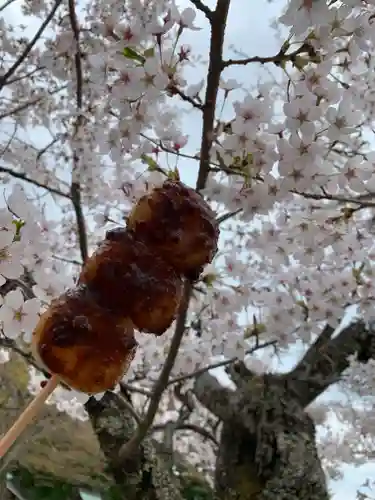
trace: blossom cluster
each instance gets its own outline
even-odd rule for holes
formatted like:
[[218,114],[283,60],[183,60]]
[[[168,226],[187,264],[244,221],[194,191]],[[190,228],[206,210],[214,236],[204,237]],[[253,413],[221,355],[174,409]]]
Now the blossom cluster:
[[[375,108],[374,89],[375,1],[371,0],[316,1],[290,0],[276,22],[290,33],[275,57],[237,61],[240,65],[269,64],[277,70],[273,78],[247,89],[230,74],[236,60],[221,61],[229,76],[221,79],[216,92],[228,119],[218,109],[210,129],[208,158],[201,162],[208,172],[202,193],[223,218],[220,252],[195,287],[188,314],[188,326],[170,377],[193,373],[221,357],[242,359],[262,340],[288,352],[300,341],[308,346],[326,323],[338,327],[348,307],[353,305],[365,321],[373,317],[374,285],[375,157],[372,145]],[[205,152],[189,152],[191,141],[179,118],[189,109],[208,117],[206,95],[210,79],[190,83],[184,76],[190,68],[201,70],[203,65],[188,42],[201,27],[195,8],[177,5],[171,0],[156,1],[126,0],[126,9],[116,0],[88,1],[74,20],[65,5],[51,21],[48,34],[28,49],[26,58],[14,69],[18,57],[27,47],[26,27],[16,27],[6,16],[0,18],[0,93],[0,172],[9,191],[0,214],[0,305],[1,339],[28,341],[42,309],[75,280],[84,256],[85,245],[91,251],[109,227],[124,223],[132,203],[184,160],[199,161]],[[126,379],[132,382],[141,380],[146,388],[157,379],[174,332],[173,327],[162,337],[141,336],[139,350]],[[29,0],[22,7],[26,19],[44,19],[52,7],[50,2]],[[353,391],[374,386],[369,369],[362,372],[354,360],[351,369]],[[19,37],[15,31],[25,30],[25,37]]]

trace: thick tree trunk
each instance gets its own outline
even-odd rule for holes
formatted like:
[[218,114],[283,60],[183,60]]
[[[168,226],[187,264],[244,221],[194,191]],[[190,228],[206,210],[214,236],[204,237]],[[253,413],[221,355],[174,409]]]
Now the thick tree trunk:
[[334,336],[334,329],[328,325],[293,370],[289,374],[257,376],[239,362],[231,368],[230,374],[237,387],[236,391],[230,391],[222,387],[215,378],[206,373],[197,379],[195,385],[195,394],[204,406],[223,421],[223,426],[216,467],[215,488],[219,498],[225,500],[324,500],[329,498],[325,477],[316,448],[314,423],[305,411],[307,406],[330,386],[340,380],[344,371],[349,365],[349,355],[357,355],[358,360],[364,363],[375,357],[375,329],[360,321],[351,324]]
[[195,393],[200,401],[223,421],[223,426],[216,466],[215,488],[218,498],[225,500],[325,500],[329,498],[325,477],[316,448],[314,424],[296,398],[296,388],[289,386],[287,377],[274,375],[256,376],[248,372],[234,375],[238,390],[232,391],[222,388],[215,378],[207,374],[198,378],[195,387]]

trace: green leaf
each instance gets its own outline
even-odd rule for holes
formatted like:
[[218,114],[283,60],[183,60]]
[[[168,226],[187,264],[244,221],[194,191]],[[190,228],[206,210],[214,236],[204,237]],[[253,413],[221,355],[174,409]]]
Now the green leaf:
[[155,160],[149,156],[145,154],[144,153],[141,157],[143,163],[144,163],[148,166],[150,171],[157,171],[161,168]]
[[20,241],[21,237],[21,230],[24,225],[25,225],[25,221],[24,221],[20,219],[15,219],[11,222],[16,226],[16,231],[14,239],[14,241]]
[[297,56],[296,56],[293,62],[294,62],[295,67],[299,70],[302,71],[304,67],[308,65],[310,61],[310,59],[305,57]]
[[210,273],[206,274],[202,279],[202,281],[207,285],[205,286],[212,287],[213,285],[213,284],[217,278],[216,274]]
[[152,46],[151,48],[145,50],[144,52],[144,56],[145,58],[149,58],[154,57],[155,53],[155,50]]
[[143,154],[141,157],[143,163],[145,163],[148,167],[148,171],[153,172],[158,172],[166,176],[167,176],[167,174],[163,168],[159,166],[157,162],[150,157],[150,156]]
[[168,175],[167,173],[168,179],[169,179],[173,181],[180,181],[180,175],[178,170],[177,167],[173,170],[168,171]]
[[263,333],[267,331],[266,325],[262,323],[256,323],[258,324],[251,326],[253,327],[247,327],[244,332],[244,339],[248,339],[252,337],[257,337]]
[[123,55],[128,59],[135,60],[142,63],[142,65],[145,61],[145,57],[144,57],[133,49],[129,47],[126,47],[123,51]]

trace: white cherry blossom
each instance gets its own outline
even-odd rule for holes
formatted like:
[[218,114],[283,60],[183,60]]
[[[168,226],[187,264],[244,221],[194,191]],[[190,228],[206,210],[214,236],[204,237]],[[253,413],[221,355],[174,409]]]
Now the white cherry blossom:
[[20,288],[9,292],[5,295],[3,303],[0,309],[0,319],[4,333],[8,338],[15,339],[23,333],[23,336],[26,342],[31,342],[31,335],[39,319],[40,303],[37,298],[25,300]]
[[[217,359],[239,357],[259,374],[270,371],[280,352],[263,350],[246,356],[254,341],[251,331],[260,323],[264,329],[259,339],[274,342],[279,351],[294,355],[301,344],[307,349],[328,323],[335,328],[351,306],[363,320],[373,320],[375,257],[375,165],[373,127],[375,112],[375,60],[374,1],[285,0],[272,25],[278,29],[277,50],[260,56],[252,46],[247,55],[230,45],[230,31],[225,34],[223,60],[216,69],[207,76],[208,44],[200,44],[207,31],[203,13],[194,6],[168,0],[149,2],[131,0],[124,5],[114,0],[83,2],[79,12],[79,45],[68,16],[54,17],[43,35],[0,90],[0,143],[2,195],[0,202],[0,294],[1,333],[12,339],[23,335],[27,342],[38,319],[39,309],[76,282],[86,252],[91,253],[109,228],[126,225],[126,217],[134,203],[154,186],[159,186],[175,166],[192,186],[199,168],[205,164],[203,195],[223,220],[218,253],[193,292],[182,342],[170,374],[176,378],[206,367]],[[325,412],[339,416],[347,427],[343,439],[328,428],[319,440],[326,470],[334,476],[340,463],[361,463],[371,448],[357,449],[360,438],[370,433],[375,441],[373,411],[362,404],[374,397],[373,360],[364,365],[352,358],[342,384],[362,400],[360,416],[350,418],[351,402],[329,407],[322,401],[317,421],[323,429]],[[22,2],[22,21],[28,28],[16,27],[0,6],[1,75],[9,70],[32,36],[30,31],[36,15],[44,19],[47,5],[39,0]],[[174,332],[174,324],[160,339],[136,333],[140,347],[127,375],[149,390],[160,375]],[[58,389],[52,404],[81,418],[88,395]],[[196,449],[189,454],[199,467],[213,467],[214,452],[196,453],[198,440],[192,440]],[[168,388],[160,403],[160,410],[179,406]],[[215,117],[202,138],[210,142],[200,150],[202,126]],[[76,47],[83,75],[77,77]],[[191,445],[181,438],[180,449]],[[213,60],[221,55],[215,47]],[[203,423],[199,407],[197,421]],[[209,88],[213,78],[217,88]],[[191,389],[193,378],[185,384]]]
[[15,279],[20,277],[23,271],[23,268],[20,262],[24,251],[24,245],[18,241],[14,241],[14,233],[13,229],[6,229],[2,228],[0,231],[0,275],[6,278],[11,278]]

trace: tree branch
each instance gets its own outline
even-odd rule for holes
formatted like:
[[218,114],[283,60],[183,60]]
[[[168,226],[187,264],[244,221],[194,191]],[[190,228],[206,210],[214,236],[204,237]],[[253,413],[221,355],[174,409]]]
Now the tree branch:
[[236,60],[234,59],[230,59],[222,62],[224,68],[231,66],[238,65],[245,65],[253,63],[258,63],[262,64],[271,63],[280,64],[281,62],[289,60],[291,56],[281,53],[274,56],[265,57],[261,57],[257,56]]
[[71,198],[76,216],[77,227],[78,235],[79,242],[80,252],[83,262],[85,262],[88,256],[88,249],[87,236],[86,225],[81,203],[81,199],[80,184],[73,181],[71,188]]
[[237,60],[231,59],[222,62],[223,69],[230,66],[237,65],[245,65],[253,63],[261,63],[259,64],[273,63],[277,66],[279,66],[283,63],[289,61],[293,63],[296,62],[297,56],[303,53],[306,53],[310,56],[316,55],[313,50],[312,46],[307,43],[303,43],[300,47],[297,48],[294,52],[287,54],[288,47],[287,45],[283,46],[277,54],[273,56],[266,57],[262,57],[256,56]]
[[234,217],[242,212],[244,210],[241,208],[234,211],[226,213],[222,215],[217,218],[217,222],[220,224]]
[[42,101],[43,97],[39,97],[39,98],[20,104],[17,106],[13,108],[7,110],[7,111],[0,114],[0,120],[16,114],[20,112],[21,111],[23,111],[31,106],[33,106],[41,101]]
[[38,365],[31,353],[28,353],[24,351],[16,344],[15,340],[10,339],[5,337],[0,337],[0,347],[2,348],[11,350],[22,356],[29,365],[31,365],[40,372],[44,373],[43,369]]
[[35,68],[29,72],[24,74],[7,80],[7,85],[11,85],[24,79],[27,79],[31,77],[36,73],[45,69],[47,69],[43,66],[41,66]]
[[359,198],[353,197],[348,197],[337,195],[332,195],[328,193],[321,194],[311,193],[303,193],[296,190],[292,190],[291,193],[298,195],[307,199],[320,200],[335,201],[341,203],[348,203],[357,204],[365,208],[375,208],[375,202],[366,199],[362,196],[357,197]]
[[1,12],[6,9],[9,5],[15,2],[15,0],[7,0],[0,8],[0,12]]
[[138,393],[149,398],[150,397],[151,397],[152,392],[148,390],[140,387],[136,387],[127,383],[126,383],[123,381],[122,380],[119,384],[122,389],[130,392],[137,393]]
[[333,329],[326,328],[321,335],[310,347],[302,359],[290,373],[286,377],[298,385],[298,381],[304,382],[305,389],[300,395],[301,403],[305,407],[311,403],[332,384],[339,381],[345,369],[349,368],[349,362],[348,357],[357,354],[359,362],[366,362],[370,359],[375,358],[375,330],[368,328],[363,322],[359,321],[349,325],[332,338]]
[[144,419],[140,424],[135,434],[121,449],[117,460],[121,462],[127,459],[134,454],[145,437],[154,420],[163,393],[168,384],[170,374],[173,368],[174,362],[178,352],[182,338],[185,332],[186,317],[188,312],[190,296],[192,286],[190,282],[186,281],[184,285],[184,289],[176,324],[174,336],[173,336],[168,354],[159,378],[155,384],[148,409]]
[[[212,28],[210,54],[210,60],[207,77],[207,87],[203,112],[203,126],[200,156],[200,163],[196,189],[200,190],[204,188],[209,172],[210,151],[212,140],[217,95],[219,86],[222,62],[222,54],[226,21],[230,0],[218,0],[216,11],[212,15]],[[175,331],[168,354],[159,378],[155,384],[148,409],[145,417],[138,427],[136,432],[132,438],[122,446],[118,456],[118,463],[122,463],[135,454],[143,440],[146,436],[154,420],[163,393],[168,384],[169,378],[183,337],[192,289],[192,282],[185,281],[183,295],[176,323]]]
[[82,267],[82,262],[78,260],[66,258],[53,254],[52,257],[57,260],[74,265],[81,267]]
[[210,152],[213,140],[213,132],[217,97],[223,64],[222,56],[225,31],[230,2],[230,0],[218,0],[216,10],[210,14],[211,28],[211,36],[209,60],[209,64],[207,76],[207,85],[205,99],[203,109],[203,125],[200,154],[200,163],[197,184],[197,190],[203,189],[206,183],[210,168]]
[[0,76],[0,90],[7,84],[7,80],[11,77],[26,58],[33,48],[54,16],[59,7],[63,0],[56,0],[56,1],[51,11],[36,33],[34,37],[30,41],[22,53],[17,60],[1,78]]
[[[83,115],[81,114],[83,103],[83,80],[82,59],[80,49],[80,34],[78,20],[75,8],[75,0],[69,0],[68,4],[69,8],[69,16],[72,29],[76,43],[76,50],[74,58],[75,62],[76,78],[76,104],[79,114],[76,120],[74,134],[75,138],[76,137],[83,122]],[[74,180],[74,176],[79,167],[79,157],[77,151],[74,151],[73,156],[73,180],[71,186],[71,197],[76,217],[77,227],[79,242],[80,252],[83,262],[85,262],[88,256],[88,242],[86,224],[82,209],[81,198],[81,192],[80,183]]]
[[199,10],[204,13],[206,17],[210,22],[212,21],[213,13],[201,0],[190,0],[191,3]]
[[[170,380],[167,385],[171,385],[173,384],[180,383],[189,379],[197,377],[213,369],[222,367],[227,366],[238,361],[238,357],[233,357],[228,359],[227,359],[211,364],[187,374],[179,376]],[[268,347],[273,346],[278,342],[272,339],[272,341],[268,341],[246,350],[245,354],[248,355],[253,353],[258,350]]]
[[201,112],[203,109],[203,105],[197,102],[192,98],[188,96],[176,86],[171,84],[168,88],[168,93],[169,91],[171,95],[177,95],[184,101],[189,103],[195,108],[200,110]]
[[28,177],[23,173],[17,172],[9,168],[0,166],[0,172],[6,173],[15,178],[22,180],[40,188],[42,188],[52,193],[70,200],[72,196],[68,193],[65,193],[55,188],[54,188],[35,180]]

